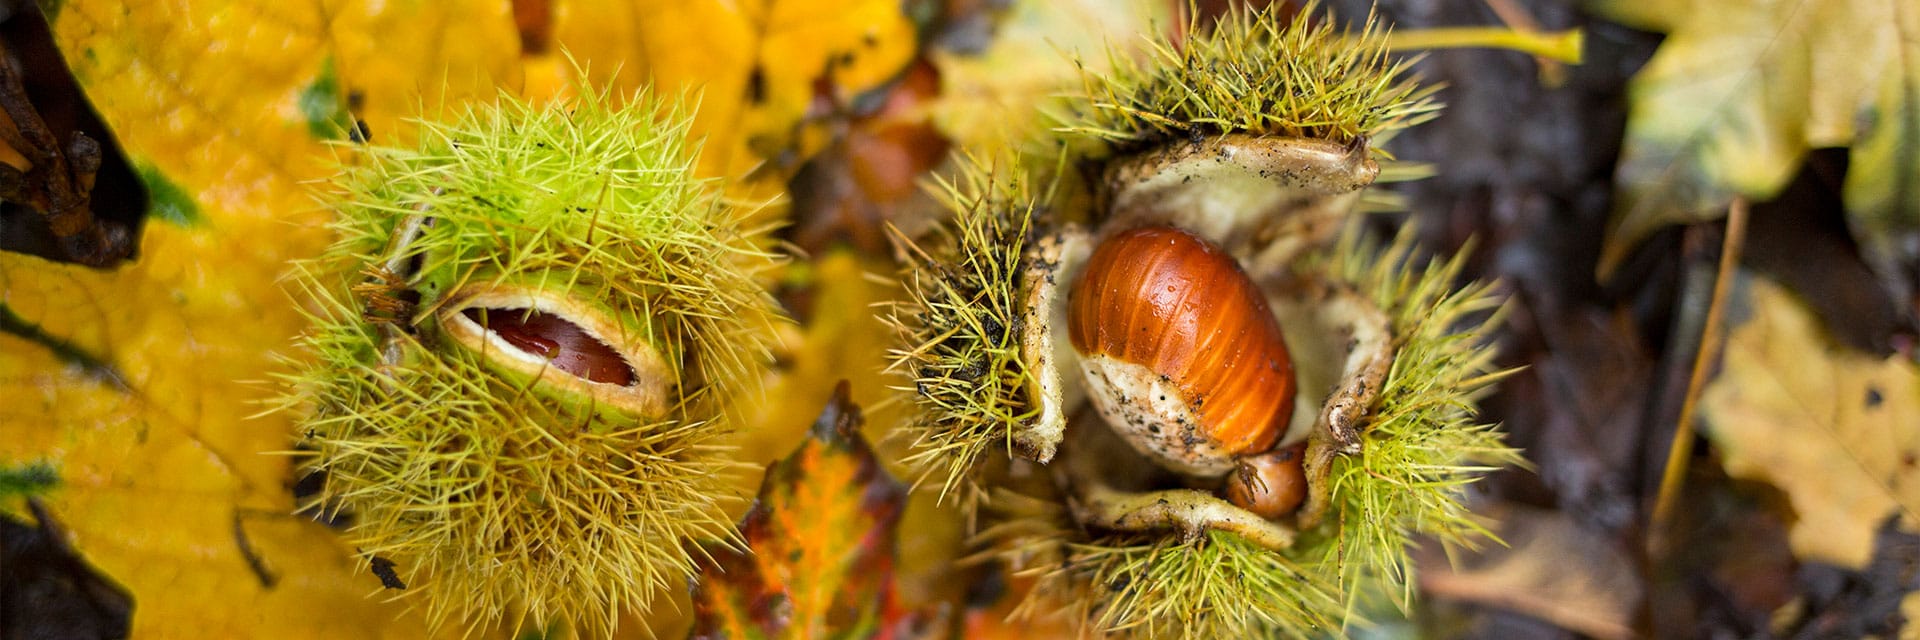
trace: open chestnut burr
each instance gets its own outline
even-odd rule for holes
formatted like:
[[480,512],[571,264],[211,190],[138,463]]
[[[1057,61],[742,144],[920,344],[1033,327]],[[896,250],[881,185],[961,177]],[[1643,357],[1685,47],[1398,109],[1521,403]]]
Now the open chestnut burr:
[[[905,430],[915,438],[910,460],[944,481],[943,491],[974,517],[980,554],[1040,578],[1027,598],[1068,605],[1098,631],[1195,638],[1298,634],[1335,625],[1360,589],[1409,595],[1407,539],[1418,532],[1455,545],[1480,532],[1463,503],[1463,487],[1489,468],[1520,460],[1491,427],[1473,421],[1474,400],[1496,378],[1485,334],[1498,319],[1499,299],[1483,284],[1456,289],[1459,261],[1417,260],[1409,232],[1382,247],[1356,225],[1381,167],[1371,141],[1418,121],[1435,108],[1388,57],[1373,25],[1341,36],[1303,12],[1289,21],[1255,11],[1231,14],[1179,44],[1159,44],[1147,62],[1119,60],[1120,70],[1087,75],[1087,89],[1051,142],[1063,157],[966,161],[944,187],[952,219],[934,240],[902,242],[907,299],[888,317],[900,336],[894,367],[908,378],[917,410]],[[1299,98],[1298,91],[1338,90],[1320,100]]]

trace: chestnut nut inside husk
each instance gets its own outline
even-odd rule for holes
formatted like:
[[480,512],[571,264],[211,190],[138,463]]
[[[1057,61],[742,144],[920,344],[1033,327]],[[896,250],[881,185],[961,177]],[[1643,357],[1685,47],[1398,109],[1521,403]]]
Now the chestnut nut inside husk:
[[1304,452],[1304,444],[1240,458],[1233,471],[1228,474],[1221,490],[1223,496],[1228,502],[1268,519],[1277,519],[1293,513],[1304,502],[1307,492],[1307,483],[1301,462]]
[[1284,337],[1263,295],[1230,255],[1207,241],[1173,227],[1149,226],[1118,232],[1098,245],[1069,297],[1071,341],[1080,354],[1089,394],[1097,408],[1131,445],[1163,466],[1194,476],[1219,476],[1232,467],[1237,456],[1263,453],[1285,432],[1294,402],[1295,378]]
[[[1068,462],[1059,482],[1080,501],[1075,514],[1081,525],[1125,531],[1177,530],[1188,536],[1204,530],[1231,530],[1272,549],[1290,546],[1295,528],[1315,526],[1329,504],[1324,481],[1334,458],[1359,451],[1358,430],[1392,359],[1392,339],[1385,313],[1336,274],[1294,270],[1296,257],[1329,238],[1378,169],[1364,153],[1322,141],[1228,135],[1193,149],[1160,150],[1114,161],[1105,173],[1105,211],[1091,233],[1069,224],[1040,235],[1025,253],[1027,262],[1048,267],[1028,274],[1021,286],[1029,317],[1022,343],[1031,390],[1047,416],[1069,416],[1083,396],[1099,420],[1072,422],[1112,434],[1137,460],[1062,430],[1059,417],[1015,426],[1012,437],[1051,454],[1053,442],[1083,450],[1070,456],[1105,456],[1100,465]],[[1046,464],[1051,455],[1025,456]]]

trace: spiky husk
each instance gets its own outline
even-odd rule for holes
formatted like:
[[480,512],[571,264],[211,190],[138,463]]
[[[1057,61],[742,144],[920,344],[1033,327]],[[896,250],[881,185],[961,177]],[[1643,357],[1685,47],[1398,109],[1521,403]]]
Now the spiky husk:
[[980,534],[1019,574],[1035,578],[1034,585],[1012,615],[1023,618],[1058,614],[1037,609],[1050,603],[1070,603],[1067,613],[1088,631],[1121,636],[1207,638],[1283,636],[1301,638],[1321,635],[1338,624],[1341,605],[1333,574],[1316,565],[1318,558],[1295,561],[1294,555],[1275,553],[1231,533],[1214,531],[1192,538],[1130,534],[1091,534],[1073,522],[1065,505],[1053,500],[999,491],[992,509],[1006,520]]
[[907,298],[891,307],[886,319],[898,334],[891,369],[912,380],[913,399],[919,409],[902,430],[913,438],[907,463],[939,477],[943,496],[956,491],[961,503],[970,507],[981,497],[976,480],[981,469],[982,455],[996,448],[1004,455],[1010,452],[1013,428],[1038,418],[1040,407],[1031,395],[1030,372],[1021,355],[1020,334],[1031,313],[1021,306],[1023,255],[1035,237],[1035,207],[1044,207],[1051,197],[1035,189],[1033,176],[1018,164],[966,159],[956,178],[939,181],[939,193],[953,217],[926,248],[903,240],[907,260],[901,278]]
[[1496,381],[1512,372],[1496,368],[1492,335],[1504,319],[1503,299],[1488,282],[1455,287],[1469,249],[1446,260],[1415,260],[1414,228],[1409,224],[1383,249],[1375,251],[1356,228],[1349,228],[1317,267],[1354,286],[1390,315],[1396,346],[1396,357],[1373,410],[1360,455],[1336,458],[1330,477],[1334,508],[1329,518],[1339,525],[1338,544],[1325,548],[1326,562],[1341,566],[1342,583],[1387,591],[1397,605],[1407,606],[1413,595],[1408,541],[1417,533],[1445,545],[1468,545],[1488,534],[1462,502],[1466,486],[1493,469],[1527,464],[1519,451],[1505,444],[1495,425],[1477,422],[1477,404]]
[[1340,606],[1335,584],[1320,570],[1249,542],[1233,533],[1211,532],[1196,540],[1141,535],[1104,537],[1093,542],[1070,545],[1071,564],[1057,571],[1057,577],[1078,582],[1072,588],[1083,592],[1072,599],[1085,607],[1082,617],[1104,633],[1149,637],[1217,638],[1244,637],[1315,637],[1338,625]]
[[[619,610],[641,607],[660,589],[680,586],[695,572],[688,540],[735,536],[719,504],[729,492],[720,472],[731,463],[715,442],[734,422],[728,402],[755,389],[767,364],[775,311],[752,274],[769,261],[751,245],[733,213],[693,174],[685,114],[641,94],[620,109],[611,95],[592,93],[541,106],[506,97],[449,122],[422,122],[417,147],[368,149],[337,181],[338,241],[323,258],[303,266],[303,287],[313,298],[313,330],[301,342],[310,356],[291,377],[290,403],[308,411],[300,427],[328,483],[315,507],[352,514],[348,539],[365,557],[391,559],[436,626],[457,618],[473,626],[566,624],[591,634],[611,628]],[[663,356],[677,385],[663,415],[631,415],[606,407],[552,401],[539,382],[509,379],[486,365],[487,355],[452,343],[436,327],[435,309],[456,289],[507,280],[583,301],[612,315]],[[397,256],[387,255],[394,230],[423,215],[433,222]],[[395,274],[388,259],[411,257],[418,266]]]
[[[1082,73],[1084,90],[1052,140],[1028,145],[1025,159],[962,162],[956,179],[941,186],[951,218],[931,247],[908,246],[908,266],[901,277],[909,298],[890,313],[902,346],[894,351],[894,369],[913,379],[919,417],[907,427],[917,449],[912,461],[941,475],[944,493],[958,491],[970,508],[980,494],[974,483],[983,451],[1010,446],[1012,432],[1038,415],[1014,328],[1021,321],[1020,260],[1041,226],[1104,216],[1077,211],[1097,188],[1063,167],[1170,141],[1231,132],[1358,142],[1423,120],[1438,108],[1429,90],[1404,77],[1405,62],[1387,56],[1384,29],[1369,18],[1355,34],[1312,22],[1319,8],[1312,4],[1287,21],[1266,10],[1234,9],[1204,32],[1195,24],[1187,32],[1199,34],[1178,45],[1165,38],[1152,41],[1144,60],[1115,53],[1110,73]],[[1046,209],[1049,220],[1034,222],[1034,209]],[[1085,148],[1089,140],[1107,148]],[[1047,151],[1062,154],[1046,162]]]
[[1273,13],[1281,9],[1232,9],[1211,25],[1189,24],[1184,42],[1162,35],[1151,40],[1140,58],[1109,50],[1110,72],[1082,74],[1083,90],[1074,100],[1060,130],[1104,142],[1120,152],[1129,152],[1166,142],[1227,133],[1312,138],[1344,144],[1373,138],[1427,119],[1437,110],[1432,88],[1423,88],[1404,74],[1410,61],[1389,56],[1385,29],[1370,16],[1355,31],[1343,32],[1331,24],[1313,2],[1286,20]]
[[[1411,230],[1383,250],[1350,227],[1340,243],[1299,259],[1293,267],[1358,290],[1390,316],[1397,354],[1373,406],[1362,453],[1337,460],[1333,468],[1331,517],[1284,552],[1269,551],[1229,533],[1142,535],[1091,530],[1074,522],[1062,496],[1042,488],[1016,494],[1010,486],[994,487],[978,541],[1024,574],[1040,578],[1027,603],[1071,602],[1094,631],[1187,638],[1321,635],[1361,621],[1352,604],[1364,593],[1393,592],[1404,606],[1410,591],[1409,541],[1413,535],[1433,535],[1443,544],[1468,544],[1480,530],[1463,503],[1465,486],[1492,467],[1521,461],[1491,427],[1474,422],[1475,401],[1496,378],[1487,336],[1498,320],[1498,298],[1484,284],[1453,289],[1461,262],[1414,262]],[[1013,340],[986,341],[973,334],[956,349],[938,350],[970,318],[1019,318],[1016,252],[1006,250],[1080,207],[1059,194],[1097,191],[1074,177],[1098,178],[1100,162],[1115,156],[1225,133],[1312,138],[1346,144],[1368,143],[1430,116],[1437,108],[1428,90],[1403,77],[1406,62],[1388,58],[1383,29],[1368,19],[1357,33],[1342,33],[1316,20],[1311,4],[1289,22],[1262,11],[1237,11],[1183,45],[1157,40],[1145,59],[1119,58],[1107,74],[1085,74],[1085,91],[1056,132],[1066,152],[1072,170],[964,178],[965,184],[1014,184],[1032,175],[1063,175],[1051,197],[998,188],[976,189],[972,198],[951,198],[954,232],[940,249],[917,254],[905,282],[913,301],[895,311],[902,330],[901,366],[945,364],[907,371],[915,375],[924,417],[913,428],[922,445],[921,459],[944,463],[950,486],[972,487],[990,449],[1037,409],[1020,395],[1028,377]],[[949,384],[956,395],[937,402],[925,392]],[[932,309],[943,323],[914,322]],[[1035,221],[1035,209],[1049,209],[1049,218]]]
[[1211,637],[1320,636],[1349,624],[1364,624],[1352,605],[1365,593],[1388,593],[1404,608],[1411,595],[1411,563],[1407,551],[1414,535],[1430,536],[1445,545],[1470,544],[1484,533],[1463,502],[1466,486],[1497,466],[1524,463],[1492,426],[1474,422],[1477,399],[1504,373],[1493,371],[1490,333],[1499,323],[1500,298],[1484,283],[1454,289],[1463,258],[1430,262],[1413,260],[1413,231],[1408,227],[1385,249],[1367,241],[1356,227],[1348,229],[1339,244],[1306,257],[1295,266],[1356,288],[1391,316],[1398,355],[1371,410],[1362,453],[1337,459],[1332,473],[1333,513],[1320,529],[1304,532],[1298,544],[1283,553],[1269,551],[1224,531],[1184,540],[1176,531],[1157,536],[1089,531],[1074,524],[1057,498],[998,495],[990,510],[998,522],[981,533],[981,540],[1009,562],[1043,578],[1031,601],[1062,599],[1079,604],[1083,618],[1097,630],[1155,637],[1207,638]]

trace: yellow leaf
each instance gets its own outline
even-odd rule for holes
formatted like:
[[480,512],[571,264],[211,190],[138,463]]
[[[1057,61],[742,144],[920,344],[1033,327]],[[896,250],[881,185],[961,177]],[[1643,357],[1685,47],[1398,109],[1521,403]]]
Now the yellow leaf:
[[[846,250],[835,250],[811,261],[793,265],[794,285],[809,288],[811,313],[803,329],[784,336],[781,360],[789,363],[769,382],[766,400],[752,411],[751,426],[737,436],[744,460],[771,461],[793,451],[806,436],[806,424],[793,418],[817,413],[820,404],[843,378],[850,382],[853,402],[865,408],[870,437],[878,443],[899,418],[899,409],[890,407],[888,387],[901,381],[883,373],[890,334],[888,328],[875,316],[872,305],[891,299],[898,291],[897,286],[880,282],[871,275],[891,270],[887,263]],[[739,486],[748,493],[759,486],[760,476],[756,471]]]
[[1640,240],[1664,225],[1716,219],[1734,194],[1762,201],[1778,193],[1812,148],[1856,145],[1846,191],[1848,210],[1862,244],[1887,256],[1897,249],[1889,233],[1920,233],[1920,97],[1920,7],[1907,0],[1605,0],[1596,7],[1605,14],[1638,27],[1670,32],[1652,60],[1632,79],[1628,128],[1616,177],[1621,196],[1601,264],[1602,274],[1611,270]]
[[[289,467],[290,425],[281,417],[248,419],[274,391],[259,383],[304,323],[279,283],[289,259],[311,255],[325,242],[324,215],[302,184],[324,176],[330,154],[311,117],[324,114],[328,90],[359,95],[376,135],[398,135],[400,117],[424,103],[455,103],[467,95],[489,95],[514,73],[514,52],[482,46],[511,36],[512,21],[496,3],[226,4],[67,2],[53,21],[55,37],[96,107],[159,193],[171,193],[200,214],[184,224],[148,223],[139,260],[114,272],[98,272],[0,253],[0,302],[25,330],[0,333],[0,464],[46,459],[62,478],[46,503],[81,555],[133,594],[135,637],[420,637],[420,621],[376,596],[378,584],[324,526],[293,514]],[[401,38],[424,25],[434,30],[434,38]],[[70,367],[77,357],[97,366]]]
[[901,72],[917,51],[914,25],[903,15],[899,0],[824,1],[820,0],[644,0],[626,3],[554,1],[554,39],[579,59],[593,61],[590,78],[595,83],[630,90],[648,82],[667,93],[686,91],[699,95],[701,107],[693,125],[694,136],[707,138],[700,166],[706,175],[739,179],[772,161],[777,186],[824,142],[807,134],[800,121],[814,101],[816,81],[823,81],[841,101],[878,86]]
[[[328,215],[308,194],[345,149],[328,147],[357,116],[380,143],[402,143],[414,134],[407,118],[435,118],[504,89],[552,93],[558,56],[522,59],[508,2],[345,2],[284,4],[224,0],[126,3],[68,0],[52,20],[56,39],[85,90],[155,193],[156,206],[198,213],[147,224],[139,260],[114,272],[98,272],[0,253],[0,466],[47,460],[62,480],[45,501],[86,559],[133,594],[135,637],[422,637],[420,616],[381,598],[379,583],[328,528],[292,514],[290,433],[285,415],[252,418],[277,391],[264,383],[305,323],[282,283],[291,260],[313,256],[328,240]],[[784,2],[555,3],[557,37],[603,82],[619,70],[620,90],[650,79],[667,89],[704,90],[699,115],[711,175],[742,176],[772,153],[800,155],[814,79],[828,73],[840,98],[883,84],[915,51],[913,28],[895,2]],[[810,353],[803,370],[866,369],[825,350]],[[834,313],[867,315],[862,300]],[[766,86],[753,89],[756,67]]]
[[1911,640],[1920,634],[1920,629],[1916,629],[1916,625],[1911,622],[1920,619],[1920,592],[1910,592],[1902,597],[1899,610],[1902,615],[1908,623],[1900,636],[1903,640]]
[[1897,516],[1904,531],[1920,529],[1920,420],[1920,367],[1898,355],[1882,359],[1837,346],[1823,334],[1813,314],[1777,284],[1757,277],[1746,280],[1744,300],[1734,302],[1748,317],[1728,336],[1721,375],[1708,385],[1700,400],[1708,434],[1720,452],[1729,475],[1770,483],[1785,492],[1797,516],[1789,535],[1791,548],[1799,558],[1862,569],[1872,556],[1875,533],[1890,517]]
[[811,437],[789,456],[769,467],[754,507],[739,525],[749,549],[709,546],[710,559],[695,597],[696,621],[693,637],[861,638],[895,634],[911,616],[897,606],[892,583],[896,528],[905,502],[907,488],[885,472],[860,433],[861,409],[850,401],[847,384],[841,383],[812,427]]
[[1078,86],[1080,75],[1075,59],[1096,70],[1106,68],[1108,47],[1122,53],[1137,51],[1150,35],[1173,26],[1172,3],[1156,0],[1125,0],[1121,2],[1020,0],[1001,21],[991,45],[977,56],[936,50],[931,56],[946,85],[932,112],[936,125],[959,147],[990,158],[992,151],[1041,133],[1049,125],[1036,108]]

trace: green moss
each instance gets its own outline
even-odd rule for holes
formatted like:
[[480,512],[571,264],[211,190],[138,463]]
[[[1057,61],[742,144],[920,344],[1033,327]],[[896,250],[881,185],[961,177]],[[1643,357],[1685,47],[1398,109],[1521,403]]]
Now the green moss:
[[30,497],[43,494],[59,484],[59,476],[52,464],[44,461],[35,461],[8,466],[0,466],[0,499],[9,499],[15,497]]

